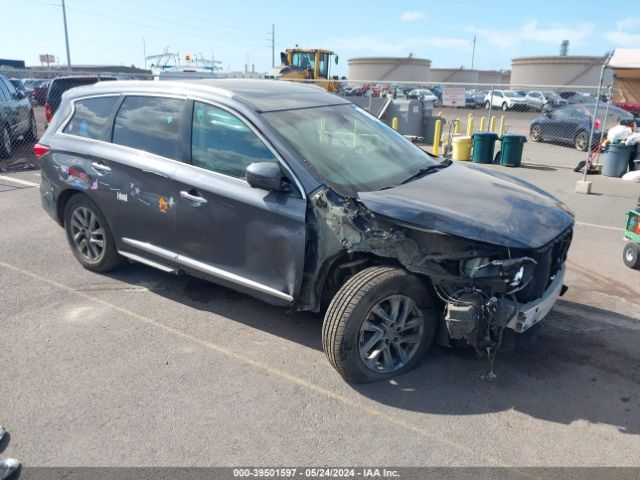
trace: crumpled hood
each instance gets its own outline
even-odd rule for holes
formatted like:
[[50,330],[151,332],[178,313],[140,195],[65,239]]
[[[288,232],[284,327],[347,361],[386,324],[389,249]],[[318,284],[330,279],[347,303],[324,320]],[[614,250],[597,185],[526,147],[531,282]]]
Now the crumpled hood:
[[527,182],[493,170],[456,163],[403,185],[384,190],[358,193],[359,199],[372,212],[417,228],[436,231],[491,244],[514,248],[538,248],[548,243],[574,223],[573,215],[564,204],[551,195]]

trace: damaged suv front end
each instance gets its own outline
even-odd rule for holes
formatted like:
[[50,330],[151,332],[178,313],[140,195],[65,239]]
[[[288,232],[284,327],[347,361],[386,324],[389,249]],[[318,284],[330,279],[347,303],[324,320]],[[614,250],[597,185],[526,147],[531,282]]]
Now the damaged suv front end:
[[[326,185],[310,195],[309,229],[314,247],[309,250],[305,287],[296,304],[297,309],[316,309],[332,277],[323,267],[332,258],[341,258],[339,268],[343,272],[335,283],[339,284],[365,267],[376,265],[396,265],[419,277],[426,283],[438,306],[436,339],[441,345],[470,345],[492,362],[497,349],[510,347],[519,335],[529,333],[547,314],[564,290],[564,265],[572,237],[573,215],[560,201],[529,183],[499,173],[493,170],[431,157],[420,150],[427,163],[399,180],[390,172],[387,182],[375,182],[380,177],[370,173],[368,181],[356,176],[360,166],[362,178],[367,176],[367,160],[360,160],[377,147],[368,144],[378,133],[364,125],[355,125],[348,113],[339,113],[343,118],[320,120],[320,135],[350,150],[352,154],[334,162],[332,158],[316,156],[299,139],[306,135],[302,129],[272,122],[301,153],[326,181]],[[372,138],[358,138],[358,127]],[[351,137],[345,134],[345,125],[355,131]],[[347,358],[349,346],[337,354]],[[397,159],[408,153],[394,151]],[[348,185],[339,183],[346,176]],[[295,125],[304,123],[300,116]]]

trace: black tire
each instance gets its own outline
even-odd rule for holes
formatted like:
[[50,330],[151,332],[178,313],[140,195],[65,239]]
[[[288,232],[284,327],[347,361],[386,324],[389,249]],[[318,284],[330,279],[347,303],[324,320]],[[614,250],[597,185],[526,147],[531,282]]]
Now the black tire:
[[629,242],[625,246],[623,253],[623,260],[626,266],[635,269],[640,269],[640,248],[637,243]]
[[543,140],[540,127],[538,124],[534,125],[530,128],[530,136],[533,142],[542,142]]
[[0,159],[5,159],[11,157],[13,150],[13,141],[11,137],[10,132],[6,125],[0,128]]
[[488,110],[490,109],[491,105],[492,104],[488,101],[486,101],[485,104],[485,109]]
[[[370,267],[358,273],[345,282],[333,298],[325,315],[322,336],[323,348],[330,362],[345,380],[350,383],[359,383],[380,381],[409,371],[419,362],[432,343],[437,325],[437,315],[431,295],[421,280],[403,269],[395,267]],[[410,321],[405,320],[404,331],[413,330],[409,335],[413,337],[412,346],[408,346],[410,355],[405,362],[399,361],[397,367],[394,359],[392,371],[385,371],[367,366],[360,351],[361,343],[369,344],[370,337],[365,341],[365,321],[370,325],[370,319],[376,317],[372,310],[385,302],[394,298],[410,299],[413,303],[412,316]],[[386,342],[386,350],[399,354],[396,340],[385,337],[372,343],[370,348],[374,348],[381,342]],[[386,335],[401,335],[400,330],[394,327],[395,333],[386,332]],[[373,362],[378,362],[380,357],[387,357],[379,353]],[[406,311],[409,307],[404,303],[402,309]],[[409,322],[421,326],[409,327]]]
[[574,145],[577,150],[582,151],[587,151],[589,142],[588,141],[588,134],[586,131],[582,130],[582,131],[578,132],[574,140]]
[[503,111],[507,111],[509,108],[507,103],[505,102],[504,102],[501,107]]
[[29,126],[29,130],[24,134],[24,141],[28,143],[35,143],[38,138],[37,129],[37,125],[33,113],[31,113],[30,118]]
[[[96,272],[108,272],[120,266],[125,263],[125,259],[118,254],[111,230],[98,206],[89,198],[83,194],[79,193],[72,196],[69,200],[65,208],[64,219],[64,223],[67,239],[74,255],[84,268]],[[75,213],[83,210],[91,212],[96,218],[98,227],[95,231],[101,228],[103,233],[95,236],[102,239],[102,245],[101,254],[93,258],[89,258],[91,241],[86,239],[87,233],[84,234],[86,248],[88,255],[83,254],[80,247],[76,245],[74,238],[76,225],[73,217]],[[90,225],[85,230],[92,228]]]

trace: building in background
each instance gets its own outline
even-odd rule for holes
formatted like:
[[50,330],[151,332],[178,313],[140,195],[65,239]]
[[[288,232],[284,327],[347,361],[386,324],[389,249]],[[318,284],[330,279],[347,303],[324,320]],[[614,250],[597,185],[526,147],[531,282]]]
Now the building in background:
[[[579,56],[559,55],[557,56],[537,56],[512,58],[511,82],[512,86],[523,85],[551,85],[574,86],[597,86],[602,66],[607,56]],[[612,72],[605,72],[604,85],[610,85],[612,81]]]
[[352,58],[348,60],[348,79],[351,81],[384,81],[401,82],[420,81],[428,82],[430,79],[430,74],[431,60],[410,56],[408,57],[362,57]]

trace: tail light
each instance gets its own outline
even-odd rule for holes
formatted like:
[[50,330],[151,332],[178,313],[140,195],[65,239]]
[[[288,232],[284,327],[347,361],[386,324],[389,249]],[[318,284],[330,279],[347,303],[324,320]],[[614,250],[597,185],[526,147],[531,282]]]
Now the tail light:
[[45,105],[45,115],[47,123],[50,123],[52,119],[53,115],[52,109],[50,104],[47,102]]
[[50,147],[37,143],[36,143],[33,148],[34,155],[39,159],[41,157],[50,151]]

